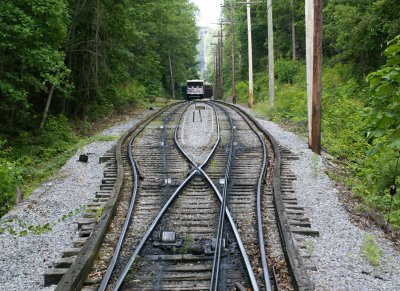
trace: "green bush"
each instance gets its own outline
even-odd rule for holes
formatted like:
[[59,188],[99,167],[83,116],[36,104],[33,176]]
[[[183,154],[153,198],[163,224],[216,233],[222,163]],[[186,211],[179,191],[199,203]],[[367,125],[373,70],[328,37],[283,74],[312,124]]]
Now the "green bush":
[[[399,152],[396,145],[400,140],[397,136],[398,131],[393,125],[399,127],[397,120],[399,115],[396,107],[400,102],[395,101],[399,96],[394,84],[398,79],[392,79],[398,73],[392,73],[393,69],[398,71],[399,62],[397,68],[387,65],[384,70],[370,75],[371,92],[367,90],[365,83],[359,83],[351,74],[351,66],[340,64],[330,67],[323,67],[322,124],[322,145],[347,172],[340,178],[346,186],[353,190],[357,198],[371,209],[376,209],[387,215],[389,210],[390,198],[388,187],[393,183],[395,166]],[[275,102],[275,108],[270,108],[267,98],[255,98],[263,101],[256,103],[255,108],[257,114],[277,122],[291,123],[297,131],[307,136],[307,103],[305,75],[305,65],[299,62],[280,60],[278,67]],[[400,198],[398,194],[394,199],[391,221],[393,226],[400,227]],[[266,96],[267,88],[265,74],[257,74],[255,81],[256,93],[260,96]],[[400,185],[400,168],[397,174],[397,185]],[[397,114],[391,111],[392,106],[397,110]],[[395,53],[389,60],[394,58],[400,54]],[[390,76],[383,75],[386,71]],[[397,39],[396,46],[400,43]]]
[[6,213],[13,205],[15,201],[16,186],[20,179],[19,172],[14,163],[6,158],[10,153],[10,149],[6,147],[6,140],[0,137],[0,217]]
[[0,158],[0,217],[6,213],[13,205],[15,201],[16,186],[20,178],[18,171],[14,163]]
[[0,216],[4,215],[13,205],[15,201],[16,186],[20,185],[23,194],[28,195],[31,190],[51,175],[56,169],[60,168],[71,155],[80,145],[79,139],[68,124],[66,117],[61,116],[49,116],[47,121],[43,130],[28,132],[21,131],[17,136],[12,137],[12,141],[7,144],[5,140],[0,140],[0,199],[1,205],[0,212]]
[[62,115],[57,116],[49,116],[49,117],[45,125],[44,130],[39,133],[39,138],[38,143],[47,146],[45,147],[59,148],[63,148],[67,145],[74,142],[78,142],[78,137],[74,133],[68,122],[68,119]]
[[267,72],[263,72],[261,73],[256,73],[254,76],[254,99],[255,103],[260,102],[267,101],[269,96],[268,89],[269,80]]
[[295,77],[301,69],[303,65],[300,61],[281,59],[280,59],[276,61],[275,68],[275,76],[277,80],[281,83],[288,84],[294,83],[295,79]]
[[236,84],[236,90],[237,102],[245,104],[247,104],[248,92],[248,86],[247,82],[246,82],[241,81]]
[[116,95],[118,95],[112,101],[116,109],[122,111],[124,107],[128,104],[137,104],[141,105],[148,100],[147,91],[145,87],[136,80],[133,80],[128,83],[118,88]]
[[[368,104],[370,109],[371,137],[374,138],[378,138],[386,135],[388,143],[384,146],[400,152],[400,92],[399,88],[400,84],[400,35],[390,42],[388,48],[384,51],[388,61],[381,69],[368,75],[367,80],[369,82],[371,93]],[[377,145],[381,145],[379,142]]]

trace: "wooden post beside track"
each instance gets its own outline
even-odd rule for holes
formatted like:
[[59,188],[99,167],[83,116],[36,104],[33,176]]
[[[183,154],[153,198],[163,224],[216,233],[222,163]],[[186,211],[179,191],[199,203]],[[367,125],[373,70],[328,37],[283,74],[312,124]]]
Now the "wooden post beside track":
[[321,106],[322,84],[322,12],[323,0],[306,0],[305,4],[306,26],[306,51],[307,73],[307,85],[308,107],[309,140],[309,146],[315,153],[320,154],[321,152]]
[[248,105],[249,109],[254,107],[253,92],[253,69],[252,48],[252,36],[251,15],[250,0],[247,0],[247,19],[248,39],[248,56],[249,76],[249,84],[248,101]]
[[274,58],[274,52],[273,31],[273,26],[272,5],[272,0],[267,0],[267,11],[268,33],[268,56],[269,84],[268,89],[269,87],[269,101],[271,108],[274,108],[275,100],[275,79]]
[[231,34],[231,41],[232,61],[232,100],[233,104],[236,104],[236,95],[235,76],[235,48],[234,25],[234,9],[232,4],[230,7],[230,14]]

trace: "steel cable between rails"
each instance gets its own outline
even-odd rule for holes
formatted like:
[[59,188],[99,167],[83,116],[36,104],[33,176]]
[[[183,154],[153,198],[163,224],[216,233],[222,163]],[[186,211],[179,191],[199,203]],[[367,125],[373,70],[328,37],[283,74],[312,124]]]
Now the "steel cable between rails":
[[[114,291],[119,289],[121,286],[132,265],[141,251],[152,232],[163,216],[168,208],[178,195],[183,189],[186,185],[201,169],[208,161],[214,152],[218,145],[220,141],[219,124],[217,134],[218,138],[209,155],[204,162],[200,167],[195,167],[188,176],[180,185],[171,196],[157,215],[148,229],[140,242],[131,256],[122,273],[119,277],[113,288]],[[176,143],[177,138],[177,134],[180,122],[184,114],[193,102],[189,103],[189,104],[181,115],[177,125],[175,129],[174,139]],[[182,150],[178,144],[177,143],[177,147]]]
[[229,151],[228,160],[225,171],[224,182],[224,186],[222,196],[222,200],[220,209],[220,213],[219,222],[216,240],[216,247],[214,253],[211,282],[210,291],[218,289],[219,271],[221,255],[222,247],[222,241],[224,225],[225,215],[224,209],[226,208],[226,202],[229,177],[233,152],[234,133],[234,129],[233,122],[231,116],[227,113],[225,109],[219,106],[218,106],[225,114],[229,118],[229,122],[231,129],[231,138],[229,146]]
[[238,109],[234,107],[230,107],[232,108],[241,115],[246,122],[252,129],[257,136],[261,143],[263,147],[263,164],[260,173],[258,181],[257,190],[257,203],[256,207],[257,211],[257,220],[258,234],[258,238],[260,253],[260,258],[262,267],[265,286],[265,290],[270,291],[272,290],[272,285],[269,274],[266,255],[263,231],[262,214],[262,185],[267,166],[268,166],[267,155],[267,150],[266,145],[261,135],[252,126]]
[[[132,146],[135,139],[146,127],[149,124],[163,113],[166,111],[162,111],[155,116],[144,125],[136,134],[130,141],[128,145],[128,154],[133,173],[133,177],[134,185],[132,192],[131,199],[122,230],[121,231],[114,253],[106,272],[103,277],[100,285],[98,291],[104,291],[107,287],[109,281],[113,272],[119,256],[126,234],[127,230],[129,226],[131,216],[134,208],[138,190],[138,173],[136,161],[134,160],[132,152]],[[179,106],[172,112],[174,112],[180,108]],[[185,103],[180,105],[184,106]],[[166,109],[171,107],[171,106]]]
[[[233,231],[241,253],[253,290],[255,291],[259,290],[253,270],[248,256],[235,223],[229,210],[226,206],[225,209],[225,213],[231,226]],[[206,174],[202,168],[207,162],[208,160],[202,165],[199,167],[186,153],[180,146],[177,140],[177,134],[175,137],[178,148],[189,162],[193,165],[200,174],[205,178],[216,194],[221,204],[223,200],[223,198],[220,192],[210,177]],[[214,110],[217,121],[217,131],[219,137],[219,120],[214,107],[209,101],[208,103],[212,106]],[[211,158],[212,152],[211,152],[207,159]],[[213,147],[216,148],[217,144]],[[218,141],[219,144],[219,138]]]

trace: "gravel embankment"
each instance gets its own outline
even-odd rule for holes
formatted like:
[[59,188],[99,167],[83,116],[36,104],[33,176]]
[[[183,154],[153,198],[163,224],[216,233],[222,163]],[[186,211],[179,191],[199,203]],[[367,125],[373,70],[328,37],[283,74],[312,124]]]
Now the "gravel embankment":
[[[1,219],[0,227],[5,230],[0,236],[0,290],[29,290],[54,289],[43,287],[43,274],[51,265],[54,259],[59,258],[65,247],[71,247],[72,241],[76,236],[77,228],[76,220],[82,215],[83,207],[95,197],[95,193],[99,188],[103,174],[103,165],[99,164],[99,157],[109,150],[116,141],[109,142],[94,142],[77,151],[73,157],[63,166],[55,177],[43,184],[31,194],[29,198],[18,205]],[[153,111],[146,111],[125,122],[114,126],[102,132],[101,135],[119,136],[134,125],[141,119]],[[85,153],[90,154],[88,163],[77,162],[79,155]]]
[[[286,131],[274,123],[259,119],[262,126],[271,133],[281,145],[299,156],[299,160],[293,161],[290,166],[298,178],[293,184],[300,205],[304,205],[313,228],[319,229],[320,234],[319,238],[310,239],[309,248],[312,260],[316,265],[318,271],[313,271],[309,273],[314,284],[316,290],[400,290],[400,254],[392,247],[392,243],[384,238],[382,233],[375,229],[365,232],[352,223],[346,210],[337,197],[338,192],[325,172],[325,159],[314,155],[308,148],[306,140],[300,138],[294,134]],[[379,267],[372,267],[363,256],[361,249],[366,234],[373,235],[379,247],[383,253]]]

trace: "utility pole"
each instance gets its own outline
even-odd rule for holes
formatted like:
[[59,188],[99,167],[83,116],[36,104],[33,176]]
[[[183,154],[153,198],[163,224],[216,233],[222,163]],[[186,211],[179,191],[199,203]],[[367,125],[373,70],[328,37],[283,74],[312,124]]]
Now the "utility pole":
[[267,8],[268,30],[268,48],[269,78],[269,101],[271,108],[274,108],[275,92],[274,88],[275,84],[274,69],[274,57],[273,26],[272,5],[272,0],[267,0]]
[[296,60],[296,37],[295,20],[295,11],[294,0],[290,0],[291,12],[291,21],[292,39],[292,59],[295,60]]
[[171,57],[170,52],[168,54],[169,58],[170,72],[171,87],[171,91],[173,99],[176,99],[174,85],[173,73]]
[[230,15],[231,35],[231,41],[232,61],[232,100],[233,104],[236,104],[236,95],[235,76],[235,47],[234,28],[234,8],[232,4],[230,7]]
[[254,89],[253,84],[253,68],[252,47],[252,36],[251,19],[250,0],[247,0],[247,18],[248,38],[248,56],[249,76],[249,82],[248,103],[248,107],[253,109],[254,105],[253,94]]
[[306,27],[306,51],[307,73],[307,84],[308,106],[309,141],[309,146],[314,153],[321,154],[321,106],[322,84],[322,12],[323,0],[306,0],[305,5]]
[[246,2],[235,2],[235,4],[243,4],[247,5],[247,17],[248,39],[248,52],[249,78],[249,82],[248,103],[248,107],[253,109],[254,105],[254,101],[253,94],[254,90],[253,85],[253,70],[252,49],[252,41],[251,14],[251,10],[250,5],[252,4],[256,4],[263,3],[260,1],[256,1],[250,2],[250,0],[246,0]]
[[221,81],[222,70],[221,67],[221,57],[222,59],[221,51],[221,47],[220,32],[218,32],[218,40],[216,50],[217,48],[217,53],[218,59],[217,63],[218,71],[218,79],[217,79],[219,91],[218,89],[218,99],[222,99],[223,93],[223,89]]
[[223,24],[221,20],[220,25],[220,81],[222,93],[222,98],[223,96],[223,92],[224,88],[223,83],[223,26],[222,28]]
[[215,52],[216,56],[215,61],[215,70],[216,68],[215,75],[216,73],[215,79],[216,89],[215,93],[216,99],[221,99],[223,95],[223,89],[221,80],[222,80],[221,57],[222,59],[221,52],[221,46],[220,33],[218,30],[218,34],[212,36],[217,38],[217,42],[215,45]]
[[218,41],[217,44],[215,46],[215,62],[216,68],[215,75],[216,89],[215,96],[217,100],[220,99],[220,95],[219,78],[219,52]]
[[216,52],[214,52],[214,85],[213,96],[213,100],[216,100],[217,89],[216,77],[217,65]]
[[[214,100],[217,100],[221,98],[222,89],[220,83],[220,56],[219,39],[217,43],[213,43],[211,44],[214,48],[214,87],[213,94]],[[213,36],[219,38],[219,34],[218,36]]]

